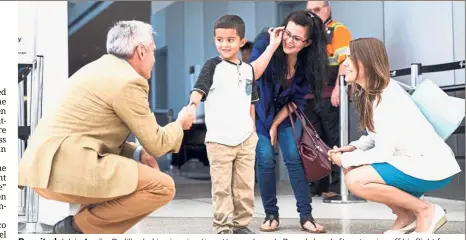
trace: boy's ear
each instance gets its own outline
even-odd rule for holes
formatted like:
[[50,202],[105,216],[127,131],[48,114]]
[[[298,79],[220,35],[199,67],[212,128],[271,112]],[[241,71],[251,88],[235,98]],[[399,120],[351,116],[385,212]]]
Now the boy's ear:
[[247,39],[246,38],[242,38],[244,39],[241,39],[240,43],[240,47],[242,47],[247,43]]

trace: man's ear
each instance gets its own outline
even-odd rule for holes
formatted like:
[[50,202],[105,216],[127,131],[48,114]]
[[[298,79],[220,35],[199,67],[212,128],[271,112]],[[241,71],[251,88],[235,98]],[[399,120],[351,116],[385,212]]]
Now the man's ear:
[[140,59],[144,58],[145,53],[144,48],[142,45],[138,45],[136,48],[136,50],[137,54]]
[[242,47],[247,43],[247,39],[246,38],[242,38],[244,39],[241,39],[240,43],[240,47]]

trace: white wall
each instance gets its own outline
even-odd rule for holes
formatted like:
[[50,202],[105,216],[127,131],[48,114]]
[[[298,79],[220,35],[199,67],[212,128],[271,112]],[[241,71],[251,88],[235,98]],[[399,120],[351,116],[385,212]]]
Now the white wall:
[[68,79],[68,37],[67,14],[67,2],[55,2],[43,1],[38,4],[39,11],[37,21],[38,28],[37,37],[37,55],[44,55],[44,84],[43,115],[45,115],[54,108],[56,107],[57,99],[60,95],[58,90],[62,89]]
[[[393,69],[407,68],[412,63],[421,63],[427,65],[445,63],[465,59],[464,51],[465,42],[464,37],[465,22],[464,18],[465,12],[465,3],[458,1],[331,1],[334,18],[340,21],[350,29],[354,38],[365,37],[375,37],[384,41],[386,45],[392,70]],[[464,83],[464,71],[432,73],[423,74],[423,78],[432,78],[437,84],[448,85]],[[408,83],[410,77],[402,77],[397,79]]]
[[[385,41],[391,65],[391,69],[397,69],[409,67],[411,63],[421,63],[424,65],[428,65],[451,62],[454,60],[453,53],[453,43],[452,2],[433,2],[399,2],[392,1],[384,3],[385,29]],[[423,78],[430,78],[439,85],[452,85],[455,83],[453,70],[448,72],[430,73],[423,74]]]
[[[57,101],[60,91],[65,85],[68,79],[68,47],[67,2],[61,1],[54,2],[42,1],[35,3],[37,7],[37,17],[35,22],[37,25],[37,34],[36,38],[37,54],[44,56],[43,95],[43,116],[46,115],[56,107]],[[51,225],[69,215],[70,208],[70,204],[52,201],[40,198],[39,205],[39,222]]]

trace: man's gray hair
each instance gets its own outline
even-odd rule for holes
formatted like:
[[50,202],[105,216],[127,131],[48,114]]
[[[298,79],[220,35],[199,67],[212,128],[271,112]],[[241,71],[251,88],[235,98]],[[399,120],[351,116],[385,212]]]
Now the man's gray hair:
[[[324,6],[330,6],[330,1],[326,0],[325,0],[321,2],[325,3],[324,4]],[[310,2],[312,1],[307,1]]]
[[120,58],[126,59],[130,58],[133,54],[136,47],[141,44],[147,47],[151,43],[153,42],[153,34],[155,34],[151,25],[147,23],[135,20],[129,21],[120,21],[115,24],[109,31],[107,35],[107,39],[106,43],[107,53],[114,55]]

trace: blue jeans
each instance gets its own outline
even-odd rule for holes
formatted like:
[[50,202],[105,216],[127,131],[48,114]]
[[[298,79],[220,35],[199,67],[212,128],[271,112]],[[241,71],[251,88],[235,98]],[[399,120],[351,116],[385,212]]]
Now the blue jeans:
[[[306,179],[303,165],[295,143],[294,134],[291,126],[286,128],[278,128],[278,140],[288,172],[291,185],[297,202],[296,206],[301,218],[311,215],[312,209],[311,205],[312,199],[309,193],[308,181]],[[276,161],[273,147],[269,138],[258,133],[259,140],[256,149],[256,172],[263,205],[266,214],[273,214],[278,216],[278,210],[276,192],[276,177],[275,173]],[[301,136],[302,127],[298,120],[295,125],[298,136],[298,142]]]

